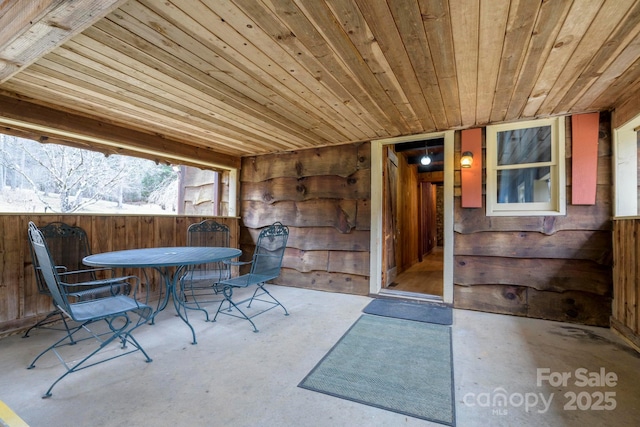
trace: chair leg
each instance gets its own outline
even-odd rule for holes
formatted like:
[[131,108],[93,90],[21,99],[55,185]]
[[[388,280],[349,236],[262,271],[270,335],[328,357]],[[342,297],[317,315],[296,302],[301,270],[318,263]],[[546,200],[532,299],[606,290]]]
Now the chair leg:
[[[242,318],[249,321],[253,327],[255,333],[259,332],[259,331],[254,323],[232,300],[233,288],[230,286],[225,286],[223,289],[223,293],[225,298],[220,304],[212,322],[216,321],[218,314],[222,313],[228,315],[235,317]],[[230,313],[233,310],[231,309],[232,305],[243,317]],[[222,306],[226,300],[229,304],[228,309],[222,310]],[[227,311],[226,313],[223,311]]]
[[[140,319],[132,328],[132,322],[127,315],[120,315],[105,319],[111,330],[110,336],[106,339],[101,339],[99,335],[94,334],[87,326],[96,320],[88,321],[79,326],[72,331],[71,335],[83,329],[89,331],[99,342],[98,347],[72,366],[70,367],[56,350],[67,337],[62,338],[38,355],[28,367],[29,370],[35,367],[35,363],[39,358],[51,349],[66,368],[66,372],[56,379],[42,397],[47,398],[51,396],[51,392],[55,385],[68,375],[72,373],[137,351],[141,351],[145,357],[147,363],[152,362],[152,360],[143,348],[133,336],[132,332],[147,321],[152,310],[148,309],[145,316]],[[121,341],[123,350],[127,348],[127,343],[131,343],[134,349],[125,352],[87,365],[86,362],[116,339]],[[125,320],[121,327],[116,327],[114,322],[116,318],[121,318]]]
[[52,318],[56,316],[60,316],[69,337],[71,341],[71,344],[76,344],[70,334],[70,329],[68,324],[64,315],[61,311],[57,309],[49,313],[48,313],[46,317],[38,322],[27,330],[21,338],[25,338],[29,337],[29,334],[33,329],[42,327],[48,324],[55,322]]
[[28,365],[27,369],[33,369],[37,360],[49,351],[53,351],[57,353],[55,349],[62,346],[61,344],[68,338],[74,345],[73,335],[84,328],[85,324],[83,324],[76,327],[72,330],[69,330],[68,334],[54,343],[35,357],[32,362]]
[[[269,292],[267,291],[265,287],[265,283],[260,283],[262,284],[257,284],[257,287],[252,296],[246,308],[250,308],[252,303],[254,299],[259,299],[255,297],[259,297],[263,295],[268,295],[275,303],[275,305],[278,305],[282,307],[285,313],[285,316],[288,316],[289,314],[285,307]],[[262,293],[258,295],[258,293],[261,289]]]

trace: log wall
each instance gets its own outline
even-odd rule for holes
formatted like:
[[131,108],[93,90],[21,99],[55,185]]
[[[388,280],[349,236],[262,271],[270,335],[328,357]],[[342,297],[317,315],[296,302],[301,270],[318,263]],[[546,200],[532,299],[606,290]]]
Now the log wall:
[[640,292],[640,271],[638,271],[638,260],[640,256],[640,242],[638,238],[640,231],[640,218],[622,218],[614,220],[613,243],[614,260],[613,275],[614,288],[613,293],[614,297],[612,306],[611,327],[630,341],[636,348],[640,350],[640,308],[639,304]]
[[[229,171],[219,171],[218,180],[215,179],[216,172],[209,170],[204,170],[193,167],[182,167],[182,174],[183,172],[181,194],[179,202],[181,210],[177,213],[189,215],[200,215],[209,216],[214,215],[227,216],[229,211]],[[216,199],[220,200],[216,207]]]
[[362,143],[289,152],[244,158],[240,178],[241,219],[240,246],[246,256],[252,254],[260,229],[276,221],[280,221],[289,228],[290,232],[281,275],[274,283],[290,286],[321,290],[365,295],[369,293],[370,199],[371,178],[370,173],[370,143]]
[[[57,220],[72,225],[77,225],[85,229],[88,235],[93,253],[136,248],[167,246],[184,246],[186,242],[186,229],[191,224],[211,217],[230,226],[230,245],[238,248],[239,232],[238,219],[229,217],[179,216],[139,216],[133,215],[111,216],[105,215],[5,214],[0,216],[0,335],[5,334],[31,326],[53,309],[50,298],[39,294],[36,286],[33,267],[28,246],[27,233],[28,222],[33,221],[38,227]],[[150,284],[142,289],[149,292],[151,301],[158,296],[159,277],[150,271]],[[137,269],[124,271],[128,274],[135,274],[143,278],[143,272]]]
[[603,326],[609,326],[612,295],[611,146],[610,118],[607,112],[600,115],[599,150],[596,204],[588,206],[571,205],[571,119],[566,117],[567,216],[509,217],[486,217],[484,202],[481,209],[461,209],[459,180],[456,180],[455,202],[454,293],[454,306],[460,308]]
[[[460,172],[455,173],[455,189],[454,306],[462,308],[597,325],[608,325],[611,312],[612,284],[611,160],[610,121],[606,113],[600,119],[599,157],[596,205],[574,207],[568,199],[567,216],[529,217],[486,217],[484,209],[461,209],[460,204]],[[233,218],[224,218],[232,228],[232,245],[240,247],[247,257],[252,253],[260,228],[280,220],[290,228],[290,236],[281,275],[275,282],[283,285],[364,295],[369,293],[370,198],[371,176],[369,142],[243,158],[240,176],[241,225]],[[200,216],[127,216],[42,214],[38,215],[0,215],[0,265],[0,333],[29,326],[51,309],[50,299],[37,294],[26,238],[27,221],[32,220],[39,225],[58,220],[80,225],[88,231],[94,253],[127,248],[181,245],[185,243],[187,225],[205,218]],[[571,187],[571,123],[567,118],[567,186]],[[151,292],[157,292],[157,283],[152,281]],[[459,158],[459,132],[456,141]]]

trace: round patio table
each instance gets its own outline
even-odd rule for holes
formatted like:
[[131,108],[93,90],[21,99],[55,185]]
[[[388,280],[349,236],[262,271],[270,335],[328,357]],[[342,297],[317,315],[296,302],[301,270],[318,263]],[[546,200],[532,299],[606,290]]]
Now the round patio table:
[[239,249],[224,247],[184,247],[165,247],[132,249],[94,254],[84,258],[83,263],[89,266],[119,268],[152,268],[158,271],[163,280],[166,291],[164,297],[159,303],[158,308],[152,318],[152,324],[156,314],[167,306],[169,295],[172,295],[175,308],[178,315],[187,325],[191,330],[193,338],[193,344],[197,344],[195,332],[187,317],[185,308],[184,316],[180,308],[181,302],[176,294],[177,284],[182,272],[187,266],[228,260],[239,257],[243,253]]

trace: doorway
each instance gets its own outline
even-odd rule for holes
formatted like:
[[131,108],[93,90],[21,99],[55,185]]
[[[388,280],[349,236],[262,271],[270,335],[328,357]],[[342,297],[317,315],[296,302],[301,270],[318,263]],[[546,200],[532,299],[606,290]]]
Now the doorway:
[[[372,141],[372,182],[370,290],[372,294],[387,294],[435,300],[452,303],[453,296],[453,131],[426,134]],[[418,166],[423,153],[428,152],[438,170]]]
[[442,186],[444,179],[444,137],[431,139],[397,143],[385,147],[386,160],[385,164],[383,189],[384,201],[384,238],[385,251],[382,258],[387,267],[383,272],[383,292],[389,292],[406,294],[418,294],[422,297],[442,299],[443,291],[442,227],[438,228],[438,223],[442,224],[443,213],[442,208]]
[[418,251],[409,264],[401,267],[393,282],[386,287],[386,291],[393,291],[404,294],[420,294],[424,298],[442,299],[444,291],[444,253],[443,222],[444,216],[443,209],[444,186],[436,172],[435,178],[429,174],[421,179],[429,179],[418,183],[419,193],[417,222],[418,220]]

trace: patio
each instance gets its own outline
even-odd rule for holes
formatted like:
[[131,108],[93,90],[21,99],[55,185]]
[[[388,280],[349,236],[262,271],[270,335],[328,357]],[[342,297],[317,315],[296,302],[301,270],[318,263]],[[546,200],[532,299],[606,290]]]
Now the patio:
[[[56,359],[46,357],[33,371],[25,369],[30,360],[59,332],[37,329],[28,340],[16,334],[0,340],[0,399],[32,426],[162,426],[166,425],[297,426],[419,426],[436,424],[298,388],[298,384],[355,321],[371,299],[367,297],[276,286],[270,287],[291,313],[287,318],[275,310],[256,318],[260,332],[255,335],[247,321],[224,316],[215,323],[200,322],[198,314],[191,317],[199,342],[191,346],[189,330],[171,309],[161,312],[155,326],[142,326],[135,335],[154,360],[149,364],[138,354],[110,362],[67,377],[54,390],[51,399],[39,398],[62,368]],[[577,426],[600,425],[635,426],[640,418],[640,356],[608,329],[455,309],[453,329],[456,415],[458,426]],[[595,404],[598,392],[614,392],[615,410],[564,409],[572,403],[564,394],[571,391],[582,397],[573,404],[584,407],[588,401]],[[579,387],[578,368],[585,368],[590,378],[604,370],[617,376],[616,385]],[[566,386],[551,387],[548,380],[537,386],[537,368],[549,368],[548,374],[571,373]],[[493,406],[493,398],[500,393],[508,395],[507,406]]]

